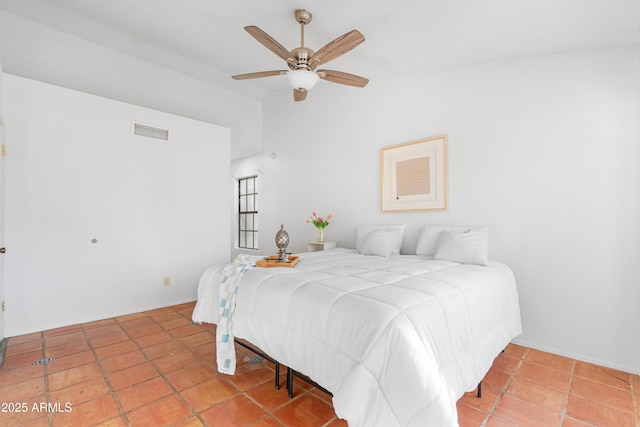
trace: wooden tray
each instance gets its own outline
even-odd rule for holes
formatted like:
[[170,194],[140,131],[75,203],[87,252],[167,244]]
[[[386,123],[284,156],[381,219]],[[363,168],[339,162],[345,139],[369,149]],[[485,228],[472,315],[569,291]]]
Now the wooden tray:
[[267,268],[274,267],[287,267],[292,268],[299,263],[299,257],[295,256],[289,256],[289,262],[277,262],[277,256],[271,256],[260,260],[256,262],[256,266],[261,267]]

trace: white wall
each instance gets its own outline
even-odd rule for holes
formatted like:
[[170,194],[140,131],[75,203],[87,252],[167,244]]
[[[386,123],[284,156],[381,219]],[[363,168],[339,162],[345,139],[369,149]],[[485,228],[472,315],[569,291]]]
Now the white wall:
[[[0,52],[5,72],[93,94],[230,128],[232,157],[240,157],[259,152],[261,143],[262,102],[203,80],[139,59],[145,56],[145,50],[153,48],[141,42],[138,46],[140,53],[139,57],[130,56],[4,11],[0,10]],[[194,65],[194,72],[203,72]]]
[[[637,165],[640,158],[640,73],[638,48],[623,48],[474,66],[372,81],[364,90],[320,82],[303,103],[293,103],[290,91],[273,93],[264,104],[263,154],[234,162],[231,169],[235,177],[262,171],[260,201],[261,253],[274,253],[273,238],[281,222],[289,232],[294,252],[306,250],[305,242],[316,238],[316,230],[304,221],[313,209],[324,215],[335,211],[335,220],[325,231],[325,237],[347,247],[355,246],[355,226],[362,222],[405,223],[407,228],[403,252],[413,251],[420,228],[423,223],[486,225],[490,226],[490,258],[510,264],[516,274],[521,300],[524,332],[518,343],[640,373],[640,169]],[[382,213],[380,194],[380,151],[383,147],[444,134],[449,135],[450,205],[448,212]]]
[[[187,301],[195,300],[198,279],[207,266],[229,260],[230,234],[226,226],[231,220],[227,203],[230,185],[230,129],[10,75],[4,73],[4,99],[8,153],[6,161],[6,292],[5,333],[9,336]],[[170,142],[134,136],[131,131],[134,121],[170,130]],[[163,277],[171,277],[171,286],[163,287]]]

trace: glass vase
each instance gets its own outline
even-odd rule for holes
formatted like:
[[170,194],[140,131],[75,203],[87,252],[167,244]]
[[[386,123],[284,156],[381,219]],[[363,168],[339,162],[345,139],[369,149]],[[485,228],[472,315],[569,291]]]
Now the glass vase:
[[318,228],[319,232],[319,236],[318,237],[317,242],[323,243],[325,241],[324,238],[324,232],[323,234],[324,228]]

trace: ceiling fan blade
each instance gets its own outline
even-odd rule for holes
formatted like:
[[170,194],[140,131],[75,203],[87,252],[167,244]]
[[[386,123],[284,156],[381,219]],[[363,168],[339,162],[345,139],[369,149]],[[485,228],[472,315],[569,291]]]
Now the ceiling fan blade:
[[344,72],[337,71],[331,70],[318,70],[317,73],[320,78],[331,82],[345,85],[358,87],[362,87],[366,86],[369,81],[368,79],[360,76]]
[[364,36],[357,30],[353,30],[337,38],[320,49],[311,57],[309,62],[312,68],[314,68],[320,65],[335,59],[356,47],[365,40]]
[[293,95],[294,97],[294,101],[304,101],[306,98],[308,91],[303,89],[294,89]]
[[238,80],[252,79],[279,75],[283,75],[289,72],[285,70],[276,70],[274,71],[267,71],[251,73],[236,75],[232,76],[233,79]]
[[247,26],[243,28],[259,42],[285,61],[290,62],[295,62],[295,60],[289,51],[273,38],[265,32],[256,26]]

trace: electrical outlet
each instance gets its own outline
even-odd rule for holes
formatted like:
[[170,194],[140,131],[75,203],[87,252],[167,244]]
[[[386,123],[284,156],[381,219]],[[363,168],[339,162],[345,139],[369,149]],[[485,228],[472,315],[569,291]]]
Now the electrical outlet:
[[163,284],[166,288],[166,286],[170,286],[171,285],[171,281],[170,277],[166,276],[168,277],[164,277],[163,282]]

